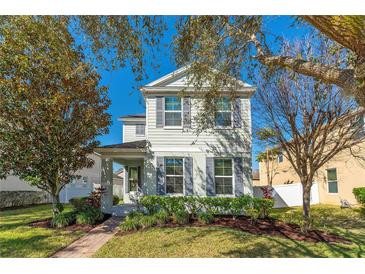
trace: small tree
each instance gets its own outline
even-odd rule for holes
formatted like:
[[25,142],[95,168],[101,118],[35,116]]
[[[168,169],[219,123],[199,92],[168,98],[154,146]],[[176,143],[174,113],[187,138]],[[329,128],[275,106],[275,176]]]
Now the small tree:
[[270,141],[274,135],[275,133],[272,129],[268,128],[262,128],[257,131],[257,136],[258,140],[265,143],[265,151],[263,152],[258,153],[256,160],[261,163],[264,163],[266,172],[268,186],[271,188],[272,186],[273,179],[277,173],[277,161],[275,161],[280,152],[279,148],[275,147],[274,148],[270,148]]
[[105,112],[110,103],[107,97],[107,88],[99,86],[99,75],[84,61],[84,57],[76,47],[65,23],[57,18],[53,17],[32,17],[12,17],[2,18],[0,29],[0,177],[4,178],[10,174],[17,176],[51,195],[53,199],[53,211],[55,215],[63,209],[59,205],[59,194],[63,187],[72,180],[76,178],[75,172],[80,169],[93,166],[93,161],[88,156],[98,144],[95,136],[107,133],[110,122],[110,115]]
[[275,77],[270,78],[258,95],[260,102],[262,122],[273,129],[274,134],[269,139],[273,146],[280,146],[288,160],[299,177],[303,190],[303,212],[304,222],[303,229],[306,233],[310,226],[310,192],[315,174],[323,165],[344,150],[350,149],[364,141],[363,126],[358,119],[364,115],[364,110],[357,108],[357,104],[353,99],[344,97],[340,90],[332,86],[315,81],[307,77],[289,73],[284,71],[279,71]]

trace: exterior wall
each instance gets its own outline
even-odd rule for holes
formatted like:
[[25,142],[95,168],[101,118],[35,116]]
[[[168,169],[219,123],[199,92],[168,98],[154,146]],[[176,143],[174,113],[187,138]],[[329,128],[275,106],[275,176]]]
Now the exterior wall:
[[[318,183],[319,198],[320,203],[325,204],[331,204],[340,205],[340,199],[345,199],[354,204],[358,203],[352,193],[353,188],[358,187],[365,187],[365,161],[351,155],[349,151],[345,151],[335,157],[319,169],[314,179],[314,181]],[[295,183],[300,182],[299,178],[294,171],[288,160],[284,156],[284,161],[277,164],[277,173],[274,177],[273,181],[273,185],[278,185],[283,184],[289,180]],[[336,168],[337,172],[338,189],[338,193],[334,194],[332,193],[328,193],[328,188],[326,170],[331,168]],[[265,165],[260,163],[260,185],[267,185],[266,172]],[[365,155],[365,143],[356,154],[361,155]]]
[[197,100],[192,98],[191,107],[192,129],[185,129],[181,128],[178,129],[156,128],[156,97],[151,95],[146,98],[147,120],[147,138],[151,146],[153,151],[179,151],[202,152],[214,152],[215,154],[226,153],[237,155],[237,153],[251,153],[251,119],[250,100],[247,98],[241,98],[242,128],[232,129],[218,129],[211,133],[202,133],[198,138],[192,130],[196,125],[194,118],[198,111]]
[[148,142],[150,146],[150,151],[145,160],[145,193],[149,195],[156,194],[156,157],[193,157],[193,185],[194,195],[206,196],[206,157],[243,157],[244,177],[248,178],[248,182],[244,187],[244,194],[252,194],[251,163],[251,115],[250,102],[249,98],[241,98],[242,128],[220,129],[207,133],[203,133],[198,137],[194,134],[193,130],[196,125],[194,118],[198,111],[197,103],[197,99],[191,98],[191,129],[176,128],[156,128],[156,96],[148,95],[146,98],[146,133]]
[[15,176],[9,176],[4,180],[0,180],[0,191],[40,191],[39,189],[29,184]]
[[124,121],[123,124],[123,142],[131,142],[135,141],[144,140],[146,139],[146,135],[142,136],[136,135],[136,125],[139,124],[145,124],[145,121],[142,122],[138,121],[139,122]]
[[[206,157],[210,157],[215,155],[199,152],[188,152],[178,151],[174,152],[170,151],[160,151],[154,153],[150,160],[145,159],[145,188],[144,190],[147,195],[152,195],[156,194],[156,157],[188,157],[192,157],[193,161],[193,187],[194,195],[206,196]],[[252,195],[253,193],[251,177],[249,175],[249,180],[245,183],[243,188],[244,194]],[[234,185],[235,177],[233,172],[233,194],[234,192]],[[228,154],[227,157],[231,157]]]

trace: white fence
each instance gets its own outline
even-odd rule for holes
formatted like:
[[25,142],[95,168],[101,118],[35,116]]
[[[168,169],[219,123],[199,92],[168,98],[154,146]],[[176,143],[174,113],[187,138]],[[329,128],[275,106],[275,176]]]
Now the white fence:
[[[292,184],[274,185],[273,197],[275,202],[274,207],[277,208],[296,206],[302,206],[302,185],[299,183],[294,183]],[[311,204],[319,204],[319,197],[318,184],[314,182],[311,189]],[[262,197],[263,193],[260,187],[256,186],[253,188],[254,196],[257,197]]]

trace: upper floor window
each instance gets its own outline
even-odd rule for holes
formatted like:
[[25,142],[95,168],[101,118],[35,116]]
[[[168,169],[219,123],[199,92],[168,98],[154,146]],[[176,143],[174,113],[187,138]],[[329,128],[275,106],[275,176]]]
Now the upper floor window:
[[217,100],[217,109],[215,115],[215,126],[218,127],[228,127],[232,126],[232,108],[230,100],[228,97],[222,97]]
[[284,159],[283,154],[282,152],[279,152],[277,157],[278,163],[282,163]]
[[183,192],[183,159],[181,158],[166,158],[165,160],[166,174],[166,193],[171,194],[182,194]]
[[327,179],[328,189],[328,193],[338,193],[338,185],[337,176],[337,172],[336,168],[331,168],[333,169],[327,169]]
[[181,98],[176,96],[168,96],[170,97],[165,97],[165,126],[182,126],[182,113]]
[[232,159],[215,159],[214,162],[215,188],[216,194],[225,195],[232,195],[233,193],[233,170]]
[[145,125],[143,124],[137,124],[136,127],[136,136],[145,136]]

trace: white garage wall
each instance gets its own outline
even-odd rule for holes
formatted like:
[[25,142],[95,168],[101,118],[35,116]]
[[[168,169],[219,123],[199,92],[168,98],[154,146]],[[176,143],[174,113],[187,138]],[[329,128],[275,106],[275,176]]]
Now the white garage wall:
[[[275,201],[274,207],[277,208],[296,206],[302,206],[302,185],[299,183],[294,183],[292,184],[274,185],[273,197]],[[319,198],[318,183],[314,182],[312,186],[311,191],[311,204],[319,204]],[[262,190],[258,187],[254,187],[254,197],[262,197],[263,195]]]

